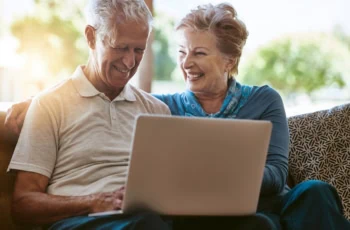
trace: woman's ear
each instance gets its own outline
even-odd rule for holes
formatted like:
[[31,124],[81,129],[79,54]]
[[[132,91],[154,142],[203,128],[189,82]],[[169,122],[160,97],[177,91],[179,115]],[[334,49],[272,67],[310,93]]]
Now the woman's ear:
[[237,59],[232,57],[231,58],[227,58],[226,69],[224,69],[228,72],[230,72],[234,66],[235,66],[236,62]]
[[88,45],[90,48],[91,49],[95,49],[96,43],[96,37],[95,28],[90,25],[87,25],[85,29],[85,35]]

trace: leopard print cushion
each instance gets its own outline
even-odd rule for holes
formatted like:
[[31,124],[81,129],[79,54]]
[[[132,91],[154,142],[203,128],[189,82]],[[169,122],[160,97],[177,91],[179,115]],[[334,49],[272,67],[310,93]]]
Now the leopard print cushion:
[[325,181],[334,186],[337,190],[343,202],[345,216],[350,220],[350,104],[346,104],[327,110],[319,111],[312,113],[294,116],[288,118],[290,132],[289,173],[295,183],[299,183],[306,180],[315,179]]

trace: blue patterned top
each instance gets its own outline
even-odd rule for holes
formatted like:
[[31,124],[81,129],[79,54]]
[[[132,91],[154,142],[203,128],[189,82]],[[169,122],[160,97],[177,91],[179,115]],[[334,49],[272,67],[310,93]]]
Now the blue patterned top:
[[222,118],[235,118],[240,109],[246,102],[249,97],[253,87],[243,85],[243,86],[234,80],[230,84],[225,98],[221,107],[220,111],[214,114],[209,114],[205,112],[196,98],[193,92],[186,90],[182,95],[181,93],[182,102],[184,110],[180,115],[191,116],[207,117]]

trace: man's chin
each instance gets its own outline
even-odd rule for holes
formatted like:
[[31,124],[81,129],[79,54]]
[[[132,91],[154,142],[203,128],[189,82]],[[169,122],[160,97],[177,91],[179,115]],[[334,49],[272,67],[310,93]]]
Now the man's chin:
[[114,88],[118,89],[119,88],[123,88],[129,81],[129,79],[127,79],[123,81],[114,82],[112,85]]
[[131,79],[130,75],[127,75],[123,76],[116,76],[111,79],[110,78],[110,83],[113,85],[127,84],[130,79]]

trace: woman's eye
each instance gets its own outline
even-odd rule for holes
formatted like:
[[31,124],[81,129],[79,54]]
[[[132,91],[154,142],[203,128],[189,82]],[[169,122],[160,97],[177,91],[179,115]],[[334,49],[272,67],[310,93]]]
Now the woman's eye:
[[203,52],[196,52],[195,54],[200,56],[205,55],[207,54]]

